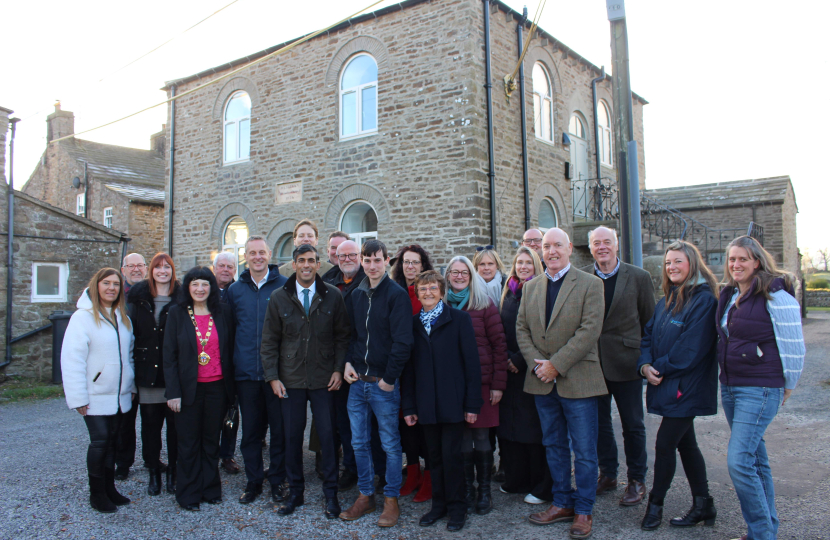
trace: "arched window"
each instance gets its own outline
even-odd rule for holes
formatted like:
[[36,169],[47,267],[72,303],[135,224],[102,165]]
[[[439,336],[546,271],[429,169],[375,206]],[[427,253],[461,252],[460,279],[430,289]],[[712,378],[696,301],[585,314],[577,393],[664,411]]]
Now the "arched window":
[[533,112],[536,137],[549,142],[553,142],[553,117],[552,96],[550,80],[547,71],[538,61],[534,66],[532,71],[533,93],[534,107]]
[[374,58],[366,54],[359,54],[350,60],[343,71],[340,84],[341,124],[340,137],[349,137],[377,132],[377,108],[378,68]]
[[245,243],[249,235],[249,230],[247,224],[242,218],[235,216],[227,223],[224,234],[222,250],[235,254],[237,258],[237,269],[236,278],[238,279],[240,273],[244,271],[247,267],[245,256]]
[[275,251],[277,254],[277,263],[281,265],[286,263],[290,265],[293,259],[292,255],[294,250],[293,237],[291,233],[284,235],[277,241],[277,245]]
[[558,226],[558,220],[553,203],[549,199],[545,198],[540,203],[538,223],[539,223],[539,228],[544,232],[550,229]]
[[377,238],[377,215],[374,209],[367,203],[363,201],[357,201],[350,205],[342,215],[340,229],[349,234],[353,241],[360,245],[367,239]]
[[600,159],[602,164],[610,167],[613,165],[612,156],[611,133],[611,118],[608,107],[604,101],[599,101],[597,109],[597,132]]
[[585,122],[584,121],[579,113],[574,113],[571,117],[569,125],[569,134],[573,135],[582,139],[586,138]]
[[224,163],[230,163],[249,159],[250,153],[250,132],[251,110],[251,100],[247,93],[241,91],[232,94],[226,105],[224,116]]

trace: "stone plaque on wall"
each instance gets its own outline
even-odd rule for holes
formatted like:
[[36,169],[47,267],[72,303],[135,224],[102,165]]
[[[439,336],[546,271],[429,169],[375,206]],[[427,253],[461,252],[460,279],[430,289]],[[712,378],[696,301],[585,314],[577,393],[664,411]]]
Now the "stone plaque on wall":
[[276,188],[276,204],[281,204],[298,202],[302,202],[302,181],[295,181],[286,183],[278,184]]

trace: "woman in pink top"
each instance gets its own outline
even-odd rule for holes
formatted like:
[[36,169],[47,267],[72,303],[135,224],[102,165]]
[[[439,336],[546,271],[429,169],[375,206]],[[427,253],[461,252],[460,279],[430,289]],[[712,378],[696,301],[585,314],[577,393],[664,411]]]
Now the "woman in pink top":
[[178,436],[178,453],[176,498],[181,507],[191,511],[199,510],[201,500],[215,505],[221,502],[221,484],[218,470],[220,433],[224,416],[235,395],[233,358],[234,320],[230,308],[219,300],[219,290],[213,273],[208,267],[193,267],[183,279],[181,303],[169,310],[165,331],[163,356],[168,406],[175,413]]

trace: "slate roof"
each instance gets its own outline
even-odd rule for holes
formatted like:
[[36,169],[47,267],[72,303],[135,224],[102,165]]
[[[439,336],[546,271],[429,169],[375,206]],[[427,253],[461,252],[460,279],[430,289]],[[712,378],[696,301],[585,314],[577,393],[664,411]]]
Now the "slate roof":
[[783,203],[788,191],[791,187],[791,181],[789,176],[705,184],[647,190],[643,193],[647,196],[654,198],[661,202],[681,210],[686,210],[741,205]]
[[132,201],[163,205],[165,200],[165,193],[163,188],[158,188],[146,186],[134,185],[113,182],[105,184],[107,188],[125,196]]
[[88,171],[91,176],[101,180],[112,180],[123,184],[127,184],[164,189],[165,177],[165,160],[159,153],[149,150],[144,150],[88,141],[74,138],[64,140],[59,143],[74,159],[88,162]]

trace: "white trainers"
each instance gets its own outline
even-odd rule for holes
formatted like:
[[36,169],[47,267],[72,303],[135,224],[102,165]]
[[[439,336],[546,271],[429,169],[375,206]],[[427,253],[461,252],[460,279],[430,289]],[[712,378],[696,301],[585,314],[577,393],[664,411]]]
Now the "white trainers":
[[532,504],[536,505],[545,503],[546,501],[536,497],[530,493],[524,498],[524,503]]

